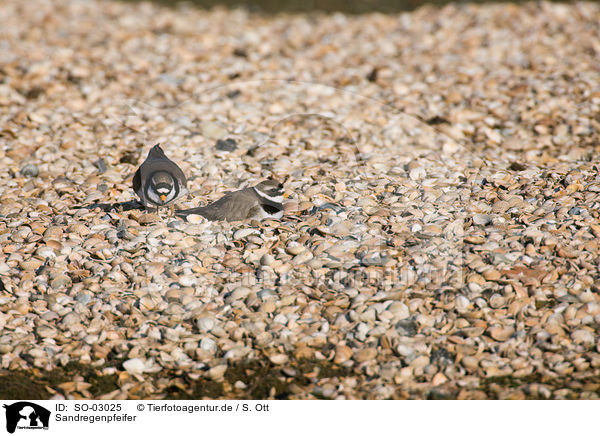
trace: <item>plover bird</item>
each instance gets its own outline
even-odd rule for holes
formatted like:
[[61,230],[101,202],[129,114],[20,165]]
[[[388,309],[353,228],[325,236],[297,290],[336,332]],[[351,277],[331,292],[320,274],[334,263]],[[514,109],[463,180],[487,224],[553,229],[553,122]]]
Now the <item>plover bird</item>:
[[279,182],[273,179],[269,179],[260,183],[255,186],[228,193],[217,201],[206,206],[176,211],[176,215],[181,216],[185,216],[193,214],[197,214],[202,216],[209,220],[216,221],[222,220],[231,221],[237,221],[253,219],[260,220],[269,218],[274,219],[280,219],[283,215],[284,211],[283,200],[283,185]]
[[133,189],[139,197],[143,205],[148,208],[156,206],[157,212],[159,207],[164,207],[172,203],[186,192],[186,178],[179,166],[169,159],[165,155],[159,143],[150,150],[146,159],[137,170],[133,178]]

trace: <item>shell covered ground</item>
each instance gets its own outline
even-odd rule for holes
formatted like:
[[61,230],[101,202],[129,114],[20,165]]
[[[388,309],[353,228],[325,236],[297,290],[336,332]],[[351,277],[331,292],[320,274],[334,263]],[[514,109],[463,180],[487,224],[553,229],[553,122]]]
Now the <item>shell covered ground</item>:
[[[330,398],[334,399],[433,398],[597,398],[600,392],[599,291],[600,181],[598,177],[600,110],[600,5],[591,3],[452,5],[393,15],[256,15],[241,10],[177,8],[106,1],[5,1],[0,4],[0,289],[0,398]],[[229,223],[146,212],[135,207],[131,178],[151,146],[158,142],[188,177],[188,194],[177,202],[177,208],[194,207],[271,176],[281,180],[288,195],[284,219]]]

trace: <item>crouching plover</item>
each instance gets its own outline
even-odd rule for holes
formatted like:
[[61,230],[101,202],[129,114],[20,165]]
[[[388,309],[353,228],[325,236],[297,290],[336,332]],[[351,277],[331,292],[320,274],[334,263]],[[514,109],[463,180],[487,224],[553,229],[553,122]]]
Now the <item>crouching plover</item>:
[[260,220],[269,218],[274,219],[278,219],[282,218],[284,212],[283,199],[283,185],[279,182],[273,179],[269,179],[260,183],[255,186],[228,193],[217,201],[206,206],[176,211],[176,215],[181,216],[185,216],[193,214],[197,214],[202,216],[209,220],[216,221],[220,220],[233,221],[237,221],[253,219]]

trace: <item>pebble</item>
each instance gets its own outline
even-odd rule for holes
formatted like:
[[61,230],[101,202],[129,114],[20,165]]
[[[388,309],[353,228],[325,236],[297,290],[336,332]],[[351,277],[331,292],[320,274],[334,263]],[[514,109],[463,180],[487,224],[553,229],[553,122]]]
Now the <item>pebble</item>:
[[398,322],[395,326],[397,333],[401,336],[405,336],[412,337],[416,335],[418,331],[418,326],[416,322],[410,319],[405,319]]
[[202,135],[209,139],[213,139],[216,140],[223,137],[227,135],[227,131],[225,127],[218,123],[208,121],[202,123],[200,127]]
[[220,151],[225,151],[229,152],[234,151],[237,149],[237,144],[235,140],[231,138],[228,138],[224,140],[222,139],[218,139],[216,143],[215,148]]
[[425,177],[426,176],[426,172],[425,168],[421,167],[416,167],[412,169],[411,169],[409,173],[409,178],[416,181],[421,179]]
[[583,344],[590,345],[596,343],[596,337],[593,333],[588,330],[584,329],[578,329],[573,332],[571,336],[574,342],[579,344]]
[[292,263],[296,265],[305,263],[313,258],[315,256],[309,251],[303,251],[295,256],[292,260]]
[[36,330],[36,332],[40,337],[45,338],[55,338],[58,334],[58,330],[55,328],[48,325],[40,325]]
[[256,235],[259,234],[259,230],[252,228],[245,228],[236,231],[233,236],[234,239],[238,240],[246,238],[252,235]]
[[365,348],[356,352],[354,357],[357,362],[364,362],[372,360],[377,356],[377,349],[373,348]]
[[[600,15],[598,4],[467,5],[417,9],[403,14],[254,16],[243,10],[170,9],[151,4],[67,0],[54,10],[41,0],[3,5],[0,21],[6,41],[0,91],[0,106],[10,109],[1,129],[4,178],[0,177],[0,329],[1,367],[5,371],[53,370],[70,362],[93,365],[93,371],[119,379],[112,392],[100,393],[73,379],[59,391],[66,398],[164,398],[170,391],[193,396],[192,384],[215,380],[224,398],[256,396],[254,360],[279,382],[258,387],[266,398],[579,398],[599,398],[594,381],[600,362],[595,326],[600,322],[600,299],[594,290],[600,244],[598,163],[589,157],[589,145],[599,142],[595,106],[600,94],[590,86],[597,74],[589,44]],[[285,215],[282,219],[238,223],[210,222],[198,215],[183,219],[138,207],[130,184],[151,132],[188,177],[186,193],[175,202],[178,210],[217,200],[225,193],[273,176],[285,184]],[[397,95],[405,110],[393,110],[371,98],[379,88]],[[276,71],[294,71],[295,81],[263,80]],[[110,75],[98,74],[98,59],[111,59]],[[248,380],[234,380],[241,364],[248,365]],[[555,373],[556,383],[533,383],[547,376],[542,369]],[[367,58],[376,62],[364,72],[352,73]],[[165,53],[175,55],[179,70],[173,70]],[[189,30],[215,27],[213,34]],[[496,382],[511,376],[510,386]],[[285,27],[285,38],[272,38]],[[361,45],[348,43],[359,34]]]
[[208,371],[208,377],[213,380],[218,381],[222,380],[228,367],[224,364],[223,364],[210,368]]
[[71,279],[67,276],[63,274],[60,274],[53,279],[51,283],[52,288],[57,289],[71,285]]
[[88,293],[84,292],[79,292],[81,293],[78,293],[76,297],[75,296],[76,301],[84,305],[86,305],[92,301],[92,295]]
[[422,355],[421,355],[412,360],[409,367],[421,369],[425,367],[429,364],[430,360],[428,356]]
[[351,348],[345,345],[338,344],[336,347],[335,351],[335,355],[334,362],[338,364],[342,364],[348,361],[352,358],[353,354],[353,352]]
[[217,352],[218,348],[216,342],[211,338],[206,337],[201,340],[200,344],[200,348],[209,352],[213,354]]
[[229,298],[229,299],[233,301],[242,299],[246,297],[252,292],[250,288],[244,287],[239,287],[235,289],[234,289]]
[[468,310],[469,307],[471,303],[468,298],[462,295],[458,295],[456,298],[456,308],[459,312]]
[[[94,165],[99,169],[97,170],[101,173],[103,173],[107,171],[107,166],[106,162],[102,157],[94,162]],[[103,188],[102,188],[99,185],[99,189],[103,192],[107,190]]]
[[505,326],[495,325],[490,327],[488,331],[491,337],[496,340],[502,342],[507,340],[513,335],[515,331],[514,327],[510,326]]
[[278,365],[282,365],[288,362],[289,359],[287,355],[283,354],[276,354],[274,355],[269,357],[269,359],[273,364]]
[[410,315],[409,308],[404,303],[396,301],[389,305],[388,309],[387,310],[393,315],[395,319],[399,319],[402,320],[408,318]]
[[306,249],[303,245],[299,244],[296,242],[290,242],[286,247],[285,251],[289,254],[294,256],[304,252],[306,251]]
[[211,331],[214,327],[216,323],[215,319],[211,317],[203,317],[196,320],[196,324],[199,330],[206,333]]
[[473,216],[473,222],[474,224],[484,226],[489,224],[493,221],[492,220],[490,216],[481,214],[477,214]]
[[21,169],[21,174],[26,177],[36,177],[39,175],[39,171],[38,167],[34,164],[25,164]]
[[274,256],[271,255],[267,253],[260,258],[260,264],[264,266],[271,266],[275,260]]

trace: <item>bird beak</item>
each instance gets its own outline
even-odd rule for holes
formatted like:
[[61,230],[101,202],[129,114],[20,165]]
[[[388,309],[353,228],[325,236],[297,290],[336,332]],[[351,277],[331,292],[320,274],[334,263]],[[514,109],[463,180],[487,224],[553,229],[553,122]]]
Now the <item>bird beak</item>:
[[288,193],[284,193],[283,195],[284,196],[282,197],[287,199],[289,196],[289,194]]
[[166,195],[162,194],[160,196],[161,201],[165,202],[164,201],[166,200]]

